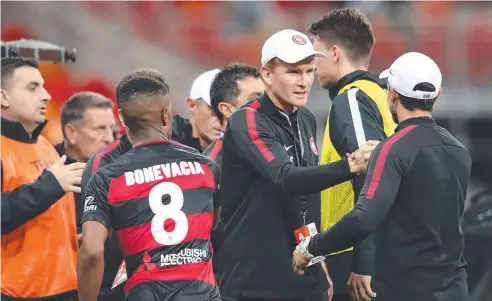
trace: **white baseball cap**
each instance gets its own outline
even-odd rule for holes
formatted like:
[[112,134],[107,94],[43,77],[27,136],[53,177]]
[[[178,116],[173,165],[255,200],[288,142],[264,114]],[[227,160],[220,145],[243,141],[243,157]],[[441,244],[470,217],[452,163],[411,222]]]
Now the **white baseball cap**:
[[193,99],[194,101],[198,99],[202,99],[209,105],[211,104],[210,97],[210,91],[212,83],[215,77],[220,71],[220,69],[214,69],[205,72],[196,77],[192,84],[190,91],[189,97]]
[[319,56],[326,57],[323,53],[316,51],[308,37],[303,33],[290,29],[286,29],[276,33],[269,37],[263,45],[261,62],[263,66],[275,57],[289,64],[294,64],[310,56]]
[[[389,68],[380,74],[380,78],[387,78],[389,85],[401,95],[417,99],[432,99],[438,96],[442,83],[442,74],[437,64],[429,57],[421,53],[415,52],[409,52],[399,57]],[[437,89],[432,92],[420,91],[414,89],[416,85],[422,83],[430,83]]]

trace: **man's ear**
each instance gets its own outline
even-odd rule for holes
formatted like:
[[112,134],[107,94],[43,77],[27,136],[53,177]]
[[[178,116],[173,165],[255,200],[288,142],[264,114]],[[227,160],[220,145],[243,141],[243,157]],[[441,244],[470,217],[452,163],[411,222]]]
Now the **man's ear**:
[[6,109],[10,107],[10,103],[9,103],[7,95],[7,91],[3,89],[0,90],[1,96],[1,107]]
[[194,112],[196,108],[196,104],[195,100],[191,99],[193,98],[187,97],[186,100],[187,105],[190,112]]
[[269,64],[268,62],[269,67],[265,66],[263,66],[260,68],[260,72],[262,76],[262,78],[266,86],[271,86],[272,84],[272,72],[271,68],[273,68],[273,66],[274,62],[270,62]]
[[118,116],[123,126],[126,127],[125,122],[124,124],[124,119],[121,112],[121,109],[119,109],[118,112]]
[[395,110],[396,109],[399,102],[399,97],[397,92],[390,86],[388,86],[388,92],[387,90],[388,100],[388,106],[389,104],[391,110],[392,106]]
[[330,50],[331,50],[329,53],[329,59],[331,59],[333,63],[338,64],[340,60],[343,53],[342,49],[337,45],[333,45]]
[[218,104],[218,108],[220,112],[221,112],[225,119],[229,119],[233,112],[229,104],[225,102],[221,102]]
[[168,108],[163,109],[161,113],[161,120],[164,126],[169,126],[172,122],[173,120],[172,111],[170,107],[166,107]]
[[74,145],[76,142],[78,133],[78,129],[72,124],[71,123],[67,123],[63,129],[63,131],[67,140],[70,145]]
[[437,102],[437,101],[440,97],[442,94],[443,89],[442,86],[437,96],[436,97],[435,96],[434,103]]

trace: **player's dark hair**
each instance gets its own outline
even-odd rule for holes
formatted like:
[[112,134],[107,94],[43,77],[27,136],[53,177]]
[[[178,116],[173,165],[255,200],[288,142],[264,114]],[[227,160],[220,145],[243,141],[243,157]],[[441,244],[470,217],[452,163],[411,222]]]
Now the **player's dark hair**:
[[342,8],[334,11],[310,25],[309,31],[313,36],[324,43],[328,46],[337,45],[342,48],[350,61],[368,64],[375,41],[371,23],[365,14],[357,8]]
[[113,106],[113,102],[101,94],[88,91],[85,91],[76,93],[69,98],[63,105],[61,111],[61,119],[62,131],[64,138],[66,138],[65,131],[65,126],[69,123],[79,126],[84,122],[86,109],[87,110],[91,108],[110,109],[112,110]]
[[150,96],[148,97],[157,96],[163,96],[167,97],[169,94],[169,87],[165,84],[158,80],[152,77],[144,76],[136,76],[118,85],[117,94],[116,96],[118,105],[120,105],[131,101],[140,99],[141,97]]
[[248,77],[260,78],[260,73],[258,69],[249,65],[238,63],[233,63],[224,67],[215,77],[212,83],[210,93],[211,107],[221,122],[225,118],[219,109],[219,102],[235,103],[241,92],[237,82],[243,80]]
[[[431,112],[433,108],[436,98],[428,99],[417,99],[401,95],[397,92],[400,102],[404,108],[410,111],[421,110]],[[415,91],[432,92],[436,92],[436,88],[432,83],[423,82],[425,83],[420,83],[415,86],[413,90]]]
[[[147,116],[141,112],[131,111],[135,109],[135,107],[129,107],[125,109],[125,105],[135,102],[153,100],[153,98],[169,98],[169,87],[164,83],[153,77],[145,76],[133,76],[120,84],[119,83],[116,96],[118,105],[120,108],[123,121],[128,128],[133,131],[137,131],[143,128],[143,124],[148,123]],[[152,106],[149,102],[149,107],[141,109],[144,111],[152,108]]]
[[140,69],[136,69],[129,73],[124,76],[121,80],[116,89],[116,94],[118,95],[122,85],[126,82],[133,79],[133,78],[142,76],[147,77],[153,78],[158,81],[162,83],[167,89],[169,92],[169,87],[167,82],[163,74],[159,71],[154,69],[148,68],[138,68]]
[[1,59],[1,89],[5,89],[13,75],[16,69],[26,66],[35,68],[39,70],[39,65],[36,61],[32,59],[27,59],[15,57],[11,58],[5,58]]

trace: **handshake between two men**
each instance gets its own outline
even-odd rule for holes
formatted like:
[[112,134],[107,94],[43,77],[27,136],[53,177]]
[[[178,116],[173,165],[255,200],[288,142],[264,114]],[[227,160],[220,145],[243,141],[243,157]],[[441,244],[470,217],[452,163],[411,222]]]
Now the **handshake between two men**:
[[378,141],[369,140],[359,148],[359,149],[352,153],[347,153],[346,156],[347,156],[351,172],[356,173],[366,173],[369,159],[372,152],[378,144],[380,142]]

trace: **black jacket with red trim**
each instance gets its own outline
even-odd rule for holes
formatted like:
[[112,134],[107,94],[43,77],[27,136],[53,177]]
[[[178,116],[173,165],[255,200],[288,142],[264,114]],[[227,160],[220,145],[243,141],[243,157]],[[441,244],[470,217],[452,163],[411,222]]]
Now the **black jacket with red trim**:
[[371,233],[375,234],[376,253],[375,274],[371,283],[373,291],[377,292],[377,300],[400,300],[404,301],[417,300],[437,301],[452,300],[468,300],[468,291],[466,285],[465,261],[463,257],[464,238],[460,222],[462,218],[471,169],[471,157],[466,148],[446,130],[436,125],[433,119],[425,117],[406,119],[398,125],[395,134],[381,142],[372,153],[364,186],[354,209],[347,214],[336,224],[327,231],[312,237],[308,249],[314,255],[330,253],[342,250],[359,242]]
[[317,145],[315,140],[316,134],[316,124],[314,116],[306,108],[300,108],[289,114],[277,108],[266,94],[258,100],[252,101],[234,113],[231,117],[224,135],[221,179],[222,203],[222,220],[224,224],[223,241],[217,255],[221,292],[224,298],[235,298],[239,295],[263,299],[305,298],[317,293],[321,293],[329,287],[320,263],[310,267],[305,275],[301,277],[292,271],[292,254],[296,245],[294,230],[306,224],[315,223],[318,229],[320,225],[320,191],[352,178],[346,159],[329,165],[319,166]]
[[222,156],[223,138],[223,134],[220,138],[212,142],[203,152],[203,154],[216,162],[219,168],[221,168],[222,160]]
[[[219,173],[221,172],[222,158],[222,153],[223,139],[224,135],[222,134],[220,138],[214,141],[206,148],[202,154],[213,160],[217,163],[217,168],[219,169]],[[215,251],[217,252],[221,246],[223,229],[223,224],[220,219],[217,226],[212,233],[211,238],[212,245]],[[214,272],[216,273],[217,280],[220,276],[219,271],[218,264],[217,260],[214,260],[213,263]]]

